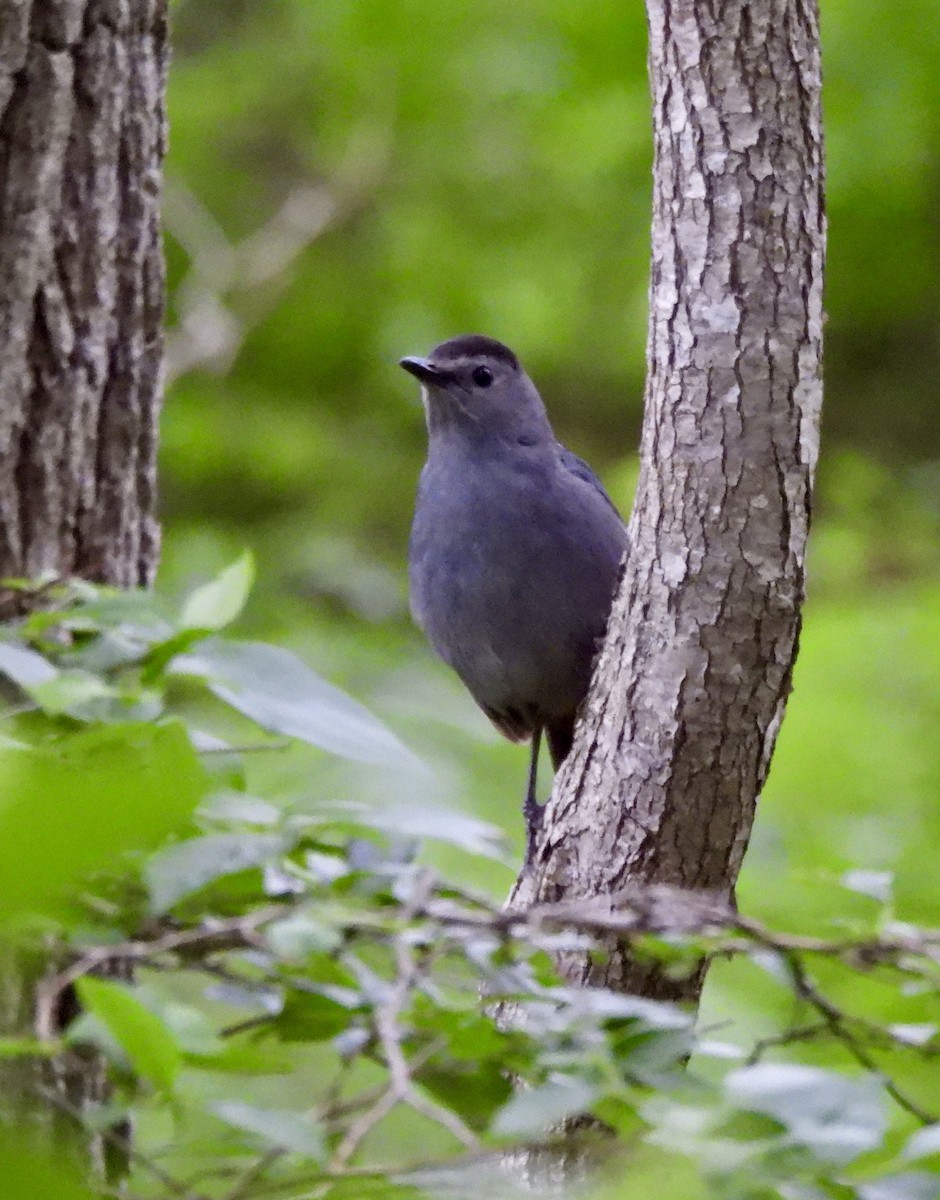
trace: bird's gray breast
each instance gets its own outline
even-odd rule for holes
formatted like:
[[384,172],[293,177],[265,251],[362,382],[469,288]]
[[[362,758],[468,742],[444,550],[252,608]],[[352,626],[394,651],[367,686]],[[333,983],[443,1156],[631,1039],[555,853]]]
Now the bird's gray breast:
[[554,448],[490,460],[432,453],[421,478],[410,547],[411,610],[440,656],[455,669],[480,705],[496,711],[514,709],[527,714],[534,723],[574,711],[586,691],[596,646],[604,631],[625,543],[625,527],[601,489],[568,471]]

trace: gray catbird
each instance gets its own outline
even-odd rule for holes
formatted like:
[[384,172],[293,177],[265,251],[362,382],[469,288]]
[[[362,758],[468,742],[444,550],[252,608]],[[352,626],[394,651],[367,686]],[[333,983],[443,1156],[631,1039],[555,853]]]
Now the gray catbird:
[[627,538],[623,521],[590,467],[556,440],[539,393],[511,350],[493,338],[468,334],[442,343],[426,358],[404,357],[399,364],[421,382],[429,439],[428,458],[421,475],[410,542],[409,569],[412,613],[437,652],[456,672],[498,730],[513,741],[532,740],[525,813],[530,829],[540,816],[535,790],[539,744],[544,728],[555,769],[570,751],[576,714],[588,690],[593,660],[604,634]]

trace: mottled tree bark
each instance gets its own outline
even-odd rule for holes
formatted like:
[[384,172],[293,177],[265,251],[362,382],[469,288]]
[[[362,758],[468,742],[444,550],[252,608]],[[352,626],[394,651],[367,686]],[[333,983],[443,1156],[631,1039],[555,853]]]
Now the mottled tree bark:
[[[575,747],[558,776],[534,854],[515,886],[512,902],[609,895],[636,885],[665,884],[731,896],[790,689],[804,590],[804,566],[821,397],[822,284],[824,241],[819,53],[816,0],[648,0],[655,150],[649,361],[640,481],[630,525],[632,545]],[[568,977],[652,996],[696,999],[703,975],[677,984],[615,945],[604,963],[573,955],[563,965]]]
[[[120,586],[150,584],[156,569],[159,529],[155,520],[156,428],[160,396],[164,283],[158,216],[165,137],[166,0],[4,0],[0,8],[0,577],[76,576]],[[0,1022],[7,1030],[29,1028],[31,1020],[30,976],[44,968],[6,951],[0,964]],[[75,1107],[101,1090],[100,1064],[73,1054],[56,1063],[56,1084]],[[3,1109],[22,1108],[38,1083],[29,1068],[7,1063],[0,1085]],[[0,615],[12,616],[30,602],[28,595],[0,587]]]
[[151,582],[158,550],[155,504],[155,449],[162,347],[163,273],[158,211],[165,128],[163,98],[166,59],[165,0],[5,0],[0,17],[0,576],[75,575],[123,586]]

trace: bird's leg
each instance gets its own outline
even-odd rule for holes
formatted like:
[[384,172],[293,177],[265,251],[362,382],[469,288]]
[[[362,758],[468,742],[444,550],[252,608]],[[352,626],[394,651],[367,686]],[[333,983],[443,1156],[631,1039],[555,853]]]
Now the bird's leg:
[[526,823],[527,841],[526,859],[531,854],[533,832],[540,826],[542,817],[542,807],[538,804],[537,793],[537,773],[542,731],[541,727],[537,727],[532,734],[530,760],[526,794],[524,804],[524,815]]

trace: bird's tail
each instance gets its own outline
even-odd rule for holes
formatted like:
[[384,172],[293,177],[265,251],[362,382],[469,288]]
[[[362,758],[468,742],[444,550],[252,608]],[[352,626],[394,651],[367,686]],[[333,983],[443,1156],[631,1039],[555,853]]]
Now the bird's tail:
[[573,742],[575,715],[571,715],[561,719],[546,727],[546,735],[553,765],[556,771],[571,749]]

